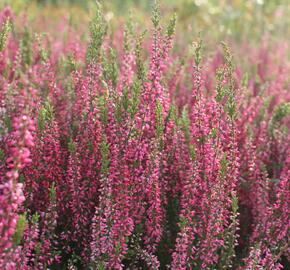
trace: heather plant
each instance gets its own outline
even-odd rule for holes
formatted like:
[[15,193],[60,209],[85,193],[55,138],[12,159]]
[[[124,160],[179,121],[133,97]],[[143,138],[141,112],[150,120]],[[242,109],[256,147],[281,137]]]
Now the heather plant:
[[[207,37],[200,36],[189,48],[174,37],[178,34],[178,18],[175,14],[165,27],[158,2],[154,5],[149,32],[141,28],[130,17],[127,23],[116,28],[110,24],[102,5],[98,4],[96,14],[89,26],[88,42],[72,25],[61,23],[55,28],[66,36],[35,32],[25,18],[21,26],[10,8],[5,8],[0,15],[0,148],[0,269],[244,269],[287,269],[289,265],[289,185],[290,103],[288,44],[276,43],[278,53],[270,49],[273,45],[267,37],[260,45],[238,46],[233,39],[231,45],[221,42],[215,51],[207,46]],[[241,58],[240,53],[244,50],[248,53]]]

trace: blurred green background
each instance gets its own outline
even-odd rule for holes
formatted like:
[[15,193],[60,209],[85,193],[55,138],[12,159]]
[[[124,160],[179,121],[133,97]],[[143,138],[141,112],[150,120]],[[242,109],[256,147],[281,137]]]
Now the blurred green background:
[[[162,12],[165,20],[176,11],[178,18],[178,33],[182,32],[194,37],[201,31],[203,36],[208,37],[214,42],[223,39],[254,42],[259,41],[266,35],[274,39],[290,39],[290,0],[160,0]],[[90,0],[0,0],[1,6],[10,5],[16,13],[20,13],[25,10],[31,18],[38,15],[52,17],[52,18],[67,16],[73,17],[76,23],[86,23],[93,15],[95,11],[96,1]],[[133,19],[142,26],[146,27],[150,22],[150,13],[154,0],[105,0],[99,1],[103,4],[108,20],[127,21],[130,10],[133,15]]]

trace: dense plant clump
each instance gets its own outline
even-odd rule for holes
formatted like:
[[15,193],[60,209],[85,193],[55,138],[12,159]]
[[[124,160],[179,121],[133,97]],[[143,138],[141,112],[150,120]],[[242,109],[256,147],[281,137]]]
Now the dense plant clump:
[[0,269],[181,269],[204,269],[275,270],[289,267],[290,252],[289,239],[290,109],[290,64],[287,58],[287,45],[277,43],[274,51],[269,49],[271,45],[266,38],[258,48],[244,48],[247,53],[242,60],[237,54],[234,58],[229,47],[223,42],[217,51],[207,56],[200,38],[189,51],[173,50],[176,19],[175,15],[165,28],[160,21],[159,7],[153,9],[151,37],[135,28],[131,20],[121,29],[112,32],[99,9],[90,26],[90,41],[88,45],[81,41],[79,33],[70,27],[64,45],[57,37],[47,34],[34,35],[25,21],[21,31],[16,30],[15,17],[9,7],[0,13],[0,206]]

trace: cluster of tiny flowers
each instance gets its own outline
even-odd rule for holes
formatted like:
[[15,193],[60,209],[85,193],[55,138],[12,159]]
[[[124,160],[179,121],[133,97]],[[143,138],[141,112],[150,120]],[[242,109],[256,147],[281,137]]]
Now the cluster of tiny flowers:
[[19,183],[19,173],[25,166],[31,162],[29,148],[34,146],[33,137],[31,132],[35,131],[34,125],[34,121],[29,118],[25,115],[14,118],[13,125],[14,131],[12,134],[12,139],[9,143],[9,156],[6,161],[7,163],[7,172],[1,180],[0,190],[1,212],[0,226],[1,238],[0,244],[1,250],[1,255],[0,260],[5,259],[5,254],[9,249],[13,248],[13,235],[15,234],[19,216],[18,214],[21,205],[25,199],[23,195],[23,183]]
[[[91,23],[89,43],[85,44],[82,34],[63,18],[54,31],[66,34],[66,42],[58,35],[52,35],[48,25],[46,35],[34,35],[24,19],[24,29],[16,22],[11,9],[7,8],[0,13],[0,90],[0,269],[16,270],[81,269],[204,269],[275,270],[289,267],[289,230],[290,116],[289,59],[283,57],[278,61],[265,40],[259,48],[248,48],[248,58],[233,57],[231,50],[225,44],[216,52],[203,57],[203,44],[201,40],[195,43],[194,50],[177,50],[185,44],[178,44],[173,51],[176,17],[172,18],[167,27],[162,26],[158,6],[155,6],[152,18],[152,35],[146,35],[129,23],[121,30],[110,31],[100,9]],[[281,56],[289,49],[283,45],[279,48]],[[252,72],[245,73],[245,62]]]

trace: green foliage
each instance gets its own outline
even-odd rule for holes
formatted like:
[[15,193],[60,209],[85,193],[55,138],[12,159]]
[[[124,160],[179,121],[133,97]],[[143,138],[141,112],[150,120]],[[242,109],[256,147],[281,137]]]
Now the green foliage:
[[22,38],[20,42],[20,51],[23,63],[24,63],[24,67],[26,68],[32,65],[33,61],[34,50],[32,48],[34,40],[33,36],[31,32],[28,28],[29,27],[25,27],[25,30],[23,34]]
[[120,123],[123,121],[123,115],[124,117],[123,110],[123,106],[121,98],[119,98],[117,97],[115,101],[115,117],[117,122]]
[[[160,243],[159,244],[157,254],[161,265],[170,265],[172,258],[171,254],[168,253],[168,249],[174,249],[175,244],[177,235],[181,228],[183,228],[187,225],[188,221],[182,217],[179,217],[180,209],[180,200],[179,196],[173,196],[167,195],[168,202],[166,208],[166,220],[168,221],[165,225],[165,229]],[[171,183],[172,186],[177,185],[173,180]],[[181,225],[180,227],[179,229],[179,225]]]
[[104,79],[107,83],[111,84],[114,89],[116,88],[118,80],[118,74],[119,74],[117,62],[117,52],[110,48],[110,52],[109,55],[107,55],[104,62],[103,63],[103,75]]
[[45,34],[39,34],[41,35],[36,35],[36,39],[38,44],[39,51],[41,59],[45,64],[50,57],[51,53],[50,48],[45,48],[44,44],[43,43],[44,38],[45,38],[49,46],[50,44],[49,39],[47,35]]
[[232,119],[237,119],[238,115],[237,117],[237,107],[235,98],[231,95],[230,97],[229,95],[228,101],[226,105],[226,110],[231,120]]
[[76,152],[77,148],[72,138],[70,136],[68,143],[68,149],[70,153],[74,155]]
[[234,84],[235,84],[233,76],[234,66],[233,61],[233,57],[229,48],[225,43],[222,43],[223,48],[225,53],[225,67],[223,68],[219,68],[216,72],[217,84],[216,89],[217,93],[216,97],[216,101],[221,104],[224,99],[226,99],[226,102],[224,106],[223,104],[224,109],[228,116],[231,122],[232,122],[238,118],[237,109],[236,96],[236,92]]
[[196,43],[195,41],[193,44],[194,50],[194,54],[195,64],[198,69],[199,69],[202,61],[202,56],[203,42],[201,38],[199,36],[199,38]]
[[228,166],[228,158],[227,154],[224,154],[223,158],[221,160],[221,175],[224,175],[225,176],[227,172]]
[[134,39],[134,35],[133,22],[132,14],[131,11],[127,22],[125,27],[124,34],[124,49],[127,53],[128,52],[132,49],[132,40]]
[[38,224],[40,217],[41,216],[37,213],[34,213],[31,220],[32,225],[34,225]]
[[275,108],[274,114],[272,120],[273,125],[279,124],[283,119],[290,115],[290,102],[284,102]]
[[[282,103],[274,109],[273,115],[269,126],[269,131],[272,135],[273,137],[277,137],[286,136],[289,132],[289,126],[288,128],[287,124],[283,124],[283,120],[289,116],[290,114],[290,102],[284,102]],[[280,165],[277,166],[281,166],[281,163]]]
[[0,160],[1,162],[5,162],[6,158],[6,155],[4,151],[2,151],[4,150],[0,148]]
[[191,136],[190,127],[191,123],[189,117],[188,107],[186,105],[183,109],[181,117],[181,120],[182,130],[184,134],[186,143],[188,145],[190,153],[192,158],[195,159],[197,154],[196,153],[195,147],[191,142]]
[[232,204],[232,212],[236,215],[238,212],[239,207],[238,204],[238,198],[235,194],[233,197]]
[[177,104],[172,103],[174,104],[171,104],[171,106],[169,110],[168,119],[172,120],[177,126],[177,127],[181,127],[182,125],[181,120],[179,116],[178,109],[176,105]]
[[103,261],[98,261],[98,264],[96,269],[101,270],[105,270],[106,269],[105,262]]
[[231,76],[232,76],[233,68],[234,70],[233,60],[233,56],[228,45],[224,42],[221,42],[221,44],[224,50],[225,54],[225,58],[227,67],[230,74],[228,75]]
[[136,80],[133,84],[132,91],[128,89],[128,87],[124,88],[124,89],[121,96],[117,96],[115,99],[115,105],[116,103],[115,110],[115,116],[118,123],[128,120],[128,116],[130,119],[134,119],[134,117],[138,111],[139,110],[140,94],[140,86]]
[[217,84],[216,89],[217,93],[216,98],[215,96],[217,102],[220,103],[223,99],[226,93],[225,94],[225,90],[223,86],[224,74],[224,70],[222,68],[218,68],[220,69],[217,69],[216,74]]
[[125,112],[128,112],[129,110],[130,104],[129,93],[130,93],[127,87],[126,87],[123,92],[122,99],[122,106]]
[[160,22],[160,4],[158,0],[155,0],[155,2],[153,6],[152,17],[151,15],[151,20],[155,29],[156,28],[159,26]]
[[131,117],[133,118],[137,113],[139,109],[140,99],[140,94],[141,86],[140,84],[136,79],[133,84],[132,100]]
[[142,58],[142,45],[145,35],[147,31],[145,29],[140,35],[136,37],[136,43],[135,50],[136,60],[137,72],[137,76],[139,80],[143,81],[146,75],[144,64],[144,60]]
[[4,50],[6,46],[9,33],[11,29],[10,19],[8,18],[4,24],[2,28],[2,30],[0,34],[0,52]]
[[225,68],[226,76],[226,77],[228,81],[226,89],[227,101],[226,105],[225,106],[225,110],[228,114],[229,117],[231,121],[236,120],[238,116],[237,113],[237,106],[235,97],[236,93],[234,85],[233,70],[234,72],[233,56],[231,52],[229,47],[224,43],[222,43],[222,44],[225,54],[226,70]]
[[108,125],[108,99],[105,95],[104,97],[99,97],[96,102],[98,103],[96,104],[100,111],[100,119],[102,123],[103,123],[105,127],[106,126]]
[[174,35],[176,27],[177,19],[177,17],[176,12],[173,17],[171,19],[167,28],[167,36],[171,37],[172,36]]
[[53,206],[56,202],[56,186],[55,182],[53,182],[51,187],[49,188],[50,196],[50,202]]
[[225,233],[226,237],[225,238],[225,244],[221,253],[221,257],[219,261],[219,269],[225,269],[229,270],[234,269],[234,260],[236,255],[235,254],[235,248],[237,244],[237,239],[238,237],[236,232],[238,228],[239,222],[238,218],[239,216],[238,196],[234,193],[232,197],[231,212],[232,212],[231,217],[230,216],[231,222],[227,229],[226,227]]
[[87,50],[87,63],[97,62],[100,56],[103,42],[106,35],[107,34],[108,26],[103,17],[102,10],[101,11],[101,6],[97,1],[97,11],[95,17],[91,23],[90,25],[90,29],[91,41],[89,46]]
[[164,144],[163,140],[164,130],[163,110],[163,109],[162,105],[158,100],[156,103],[156,136],[159,140],[159,147],[162,148]]
[[52,124],[55,118],[54,113],[53,107],[51,103],[48,100],[41,109],[40,108],[38,119],[38,127],[40,131],[44,131],[47,124],[50,125]]
[[110,154],[110,145],[107,141],[107,138],[104,134],[102,138],[101,149],[101,171],[104,177],[105,176],[108,174],[109,170],[110,158],[109,160]]
[[249,80],[249,76],[248,72],[246,72],[243,74],[242,83],[241,81],[241,86],[245,87],[246,86],[248,85]]
[[18,246],[22,239],[24,231],[25,232],[27,225],[28,222],[26,217],[26,213],[25,213],[21,215],[20,214],[16,228],[16,230],[13,236],[13,242],[15,246]]
[[63,69],[65,76],[68,76],[72,74],[72,72],[76,71],[76,70],[83,64],[79,62],[81,61],[75,61],[73,54],[69,53],[66,57],[64,55],[61,59],[60,64]]

